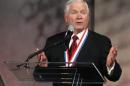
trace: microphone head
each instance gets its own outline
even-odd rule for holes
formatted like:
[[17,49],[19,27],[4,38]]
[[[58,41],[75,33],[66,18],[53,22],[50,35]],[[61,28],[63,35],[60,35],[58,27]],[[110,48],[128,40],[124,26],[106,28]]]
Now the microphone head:
[[74,29],[73,25],[69,25],[68,28],[67,32],[65,34],[65,39],[69,37],[67,36],[71,36],[73,34],[74,30]]
[[65,35],[64,39],[64,43],[66,47],[65,51],[69,46],[69,43],[72,35],[74,31],[74,27],[71,25],[69,25],[68,30]]
[[74,26],[73,25],[69,25],[68,28],[69,31],[74,32]]

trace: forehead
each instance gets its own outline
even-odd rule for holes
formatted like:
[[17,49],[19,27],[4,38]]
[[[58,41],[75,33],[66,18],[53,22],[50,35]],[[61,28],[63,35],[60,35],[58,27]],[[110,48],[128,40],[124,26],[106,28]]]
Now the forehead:
[[86,4],[82,2],[74,2],[69,5],[70,9],[70,10],[75,9],[82,9],[87,10],[87,4]]

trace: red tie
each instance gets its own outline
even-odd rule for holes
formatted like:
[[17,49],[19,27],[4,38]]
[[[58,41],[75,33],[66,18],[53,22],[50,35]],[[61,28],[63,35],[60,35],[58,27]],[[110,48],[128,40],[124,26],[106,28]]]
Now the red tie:
[[69,50],[69,62],[71,60],[72,56],[75,51],[77,47],[77,42],[76,42],[78,38],[75,34],[72,38],[73,40],[72,44]]

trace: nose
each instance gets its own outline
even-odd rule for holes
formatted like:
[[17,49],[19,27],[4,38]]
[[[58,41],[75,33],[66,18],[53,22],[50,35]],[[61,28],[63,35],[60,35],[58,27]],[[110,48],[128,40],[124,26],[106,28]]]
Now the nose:
[[78,13],[77,15],[77,19],[81,19],[82,17],[81,13]]

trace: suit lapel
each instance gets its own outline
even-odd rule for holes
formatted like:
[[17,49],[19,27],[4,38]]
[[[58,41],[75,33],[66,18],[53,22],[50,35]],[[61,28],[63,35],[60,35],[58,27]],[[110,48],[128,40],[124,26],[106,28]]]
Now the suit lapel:
[[88,38],[86,39],[84,44],[81,50],[77,59],[78,62],[84,62],[85,61],[86,63],[86,60],[89,61],[89,48],[91,44],[92,33],[89,29],[88,34]]

